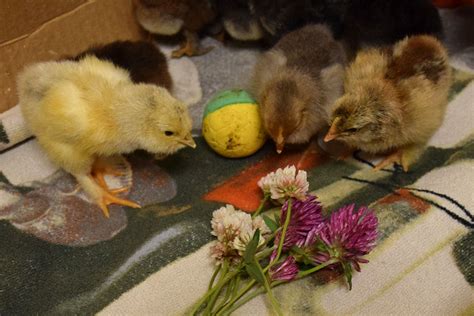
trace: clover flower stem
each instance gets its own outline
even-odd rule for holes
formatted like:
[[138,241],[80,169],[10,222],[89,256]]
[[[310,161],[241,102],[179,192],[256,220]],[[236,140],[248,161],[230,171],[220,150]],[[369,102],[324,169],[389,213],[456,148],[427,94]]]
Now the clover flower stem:
[[223,315],[225,311],[231,307],[232,311],[235,310],[232,305],[244,295],[253,287],[256,282],[256,281],[252,279],[236,296],[234,296],[232,300],[223,306],[221,310],[215,315],[218,316]]
[[[242,290],[236,298],[228,304],[225,304],[229,306],[217,314],[218,316],[223,315],[229,315],[243,305],[252,299],[261,294],[265,293],[266,289],[262,288],[257,289],[253,292],[232,306],[233,303],[248,292],[255,282],[254,280],[243,290]],[[298,275],[293,281],[300,279],[310,274],[318,271],[339,261],[336,259],[331,259],[331,260],[307,270],[300,272]],[[281,280],[273,282],[269,286],[273,288],[285,283],[287,283],[290,281]]]
[[[233,299],[237,294],[240,284],[241,277],[238,274],[231,282],[231,283],[228,288],[231,291],[226,291],[226,295],[224,299],[222,300],[214,311],[213,314],[215,314],[220,311],[223,307],[227,305],[229,299]],[[229,296],[228,294],[230,294],[230,298]]]
[[287,212],[284,224],[282,229],[278,247],[277,250],[277,254],[274,260],[270,262],[270,263],[263,271],[263,272],[267,272],[275,263],[277,263],[280,257],[282,250],[285,238],[286,233],[287,231],[291,216],[292,204],[292,200],[290,199],[289,198],[288,203]]
[[232,293],[231,297],[233,297],[237,294],[240,284],[240,277],[241,276],[237,275],[236,280]]
[[267,293],[267,295],[270,300],[271,304],[277,315],[282,316],[283,314],[280,308],[279,304],[275,298],[271,289],[271,287],[268,281],[267,277],[264,277],[264,286]]
[[[210,314],[219,296],[220,292],[220,290],[215,292],[214,293],[210,298],[210,299],[205,309],[204,314]],[[228,271],[229,267],[229,262],[227,258],[225,258],[223,264],[221,265],[223,265],[219,281],[224,280]],[[232,284],[232,280],[233,280],[232,278],[231,282]]]
[[266,292],[264,288],[259,288],[254,291],[238,302],[227,310],[226,310],[225,314],[222,315],[226,316],[229,315],[243,305],[257,296]]
[[[225,309],[225,314],[218,313],[218,315],[229,315],[243,305],[257,296],[266,292],[265,288],[259,288],[254,291],[232,306]],[[297,277],[292,281],[300,279],[310,274],[318,271],[334,263],[339,261],[336,259],[332,259],[322,264],[321,264],[312,268],[299,273]],[[272,282],[270,286],[273,288],[288,282],[290,281],[279,280],[278,281]],[[249,290],[253,284],[251,284],[245,292]],[[246,293],[242,293],[235,301],[239,298]],[[255,283],[255,281],[252,282]]]
[[262,199],[260,204],[256,211],[252,214],[252,218],[254,218],[259,215],[259,214],[263,209],[265,204],[268,200],[270,196],[269,194],[265,194],[263,199]]
[[215,269],[210,281],[208,288],[208,290],[210,290],[214,284],[214,282],[222,266],[222,265],[219,264]]
[[312,268],[307,270],[301,271],[300,271],[295,279],[295,280],[300,279],[308,275],[318,271],[332,264],[339,262],[339,260],[337,259],[332,259],[328,261]]
[[218,306],[217,309],[219,309],[221,304],[222,305],[224,304],[229,300],[231,293],[235,292],[234,291],[234,288],[236,284],[236,278],[235,278],[232,279],[226,288],[225,295],[224,297]]
[[[271,247],[266,249],[265,249],[258,253],[257,253],[255,257],[257,261],[259,261],[270,256],[274,249],[274,246]],[[267,237],[271,240],[270,238],[274,238],[271,236],[269,237]]]
[[228,272],[226,276],[222,279],[220,279],[216,285],[211,289],[204,294],[199,300],[199,301],[194,304],[190,310],[189,316],[190,315],[196,315],[199,310],[203,304],[207,302],[210,297],[217,291],[219,292],[223,286],[233,279],[236,275],[240,273],[241,267],[240,267],[231,272]]

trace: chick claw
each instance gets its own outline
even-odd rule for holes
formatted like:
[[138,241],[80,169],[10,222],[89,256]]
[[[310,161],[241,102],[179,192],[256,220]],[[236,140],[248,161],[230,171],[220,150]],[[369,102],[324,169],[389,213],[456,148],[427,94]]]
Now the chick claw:
[[397,150],[388,156],[382,161],[375,166],[374,169],[378,171],[389,165],[393,163],[398,163],[396,164],[402,165],[404,171],[407,172],[408,168],[404,163],[403,165],[402,157],[402,153],[404,153],[400,150]]
[[[109,214],[108,205],[113,204],[115,204],[127,206],[133,208],[138,208],[142,207],[138,204],[132,201],[120,198],[113,195],[112,191],[111,192],[107,191],[103,191],[101,196],[97,202],[103,213],[106,218],[109,218]],[[120,191],[124,191],[127,189],[123,188],[121,189],[113,190],[115,192]]]
[[123,188],[110,189],[107,184],[105,180],[105,175],[108,174],[115,176],[122,176],[126,173],[115,169],[101,160],[97,159],[94,164],[91,173],[92,176],[99,186],[103,189],[102,194],[97,203],[102,210],[105,217],[109,218],[109,211],[107,206],[111,204],[117,204],[126,206],[134,208],[140,208],[140,205],[132,201],[125,199],[120,198],[114,195],[128,191],[128,188],[122,187]]
[[214,47],[207,47],[203,48],[195,47],[187,42],[182,48],[173,51],[172,53],[172,57],[175,58],[179,58],[185,55],[190,57],[194,56],[198,56],[206,54],[211,51]]
[[185,41],[180,48],[172,52],[172,58],[179,58],[185,55],[190,57],[195,56],[204,55],[210,51],[215,47],[206,47],[204,48],[199,46],[199,38],[197,34],[187,31],[184,32],[185,37]]

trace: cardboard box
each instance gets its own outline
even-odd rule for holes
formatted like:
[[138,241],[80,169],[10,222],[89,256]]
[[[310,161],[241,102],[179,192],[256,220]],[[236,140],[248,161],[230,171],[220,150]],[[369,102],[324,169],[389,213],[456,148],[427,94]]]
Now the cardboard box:
[[62,57],[76,54],[95,44],[103,44],[118,40],[137,40],[145,36],[135,19],[132,0],[0,0],[0,114],[18,103],[16,92],[16,76],[26,65],[37,62],[58,59]]

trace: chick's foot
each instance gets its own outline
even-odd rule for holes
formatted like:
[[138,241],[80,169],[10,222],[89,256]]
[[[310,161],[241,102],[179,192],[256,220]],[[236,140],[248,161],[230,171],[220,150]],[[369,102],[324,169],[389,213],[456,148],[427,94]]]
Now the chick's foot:
[[[385,158],[373,168],[376,170],[380,170],[389,165],[395,163],[402,165],[402,157],[403,151],[401,150],[397,150]],[[407,169],[406,171],[404,166],[404,170],[406,173]]]
[[[125,199],[120,198],[116,196],[111,192],[104,190],[103,190],[101,195],[97,201],[96,201],[99,206],[101,209],[105,217],[109,218],[109,214],[108,205],[112,204],[116,204],[126,206],[133,208],[138,208],[142,207],[138,204],[132,201]],[[120,189],[116,190],[113,191],[115,191],[122,190]]]
[[179,58],[185,55],[190,57],[195,56],[204,55],[210,51],[215,47],[200,47],[199,43],[199,39],[198,34],[187,31],[184,32],[185,37],[185,41],[180,48],[172,52],[172,58]]
[[113,204],[117,204],[126,206],[134,208],[140,208],[140,205],[132,201],[118,197],[115,195],[125,192],[129,190],[129,189],[125,187],[112,189],[108,186],[105,180],[105,175],[120,176],[124,176],[126,173],[120,169],[120,165],[115,165],[112,163],[107,161],[103,158],[96,158],[92,167],[91,175],[94,180],[101,189],[98,195],[96,202],[102,210],[104,214],[104,216],[109,217],[108,205]]
[[106,162],[103,158],[97,158],[94,163],[91,170],[91,174],[95,181],[105,190],[110,192],[117,193],[123,192],[127,190],[126,188],[120,188],[111,190],[108,186],[105,180],[105,175],[110,175],[119,177],[125,175],[125,172],[120,170],[116,167],[111,164]]

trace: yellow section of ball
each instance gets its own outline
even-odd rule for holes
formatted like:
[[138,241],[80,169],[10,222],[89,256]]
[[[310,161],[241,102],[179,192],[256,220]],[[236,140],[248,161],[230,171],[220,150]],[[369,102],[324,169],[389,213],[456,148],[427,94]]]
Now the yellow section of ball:
[[266,139],[265,133],[262,125],[257,104],[243,103],[225,106],[207,115],[203,121],[203,135],[206,141],[212,149],[222,156],[230,158],[237,158],[249,156],[262,147]]

